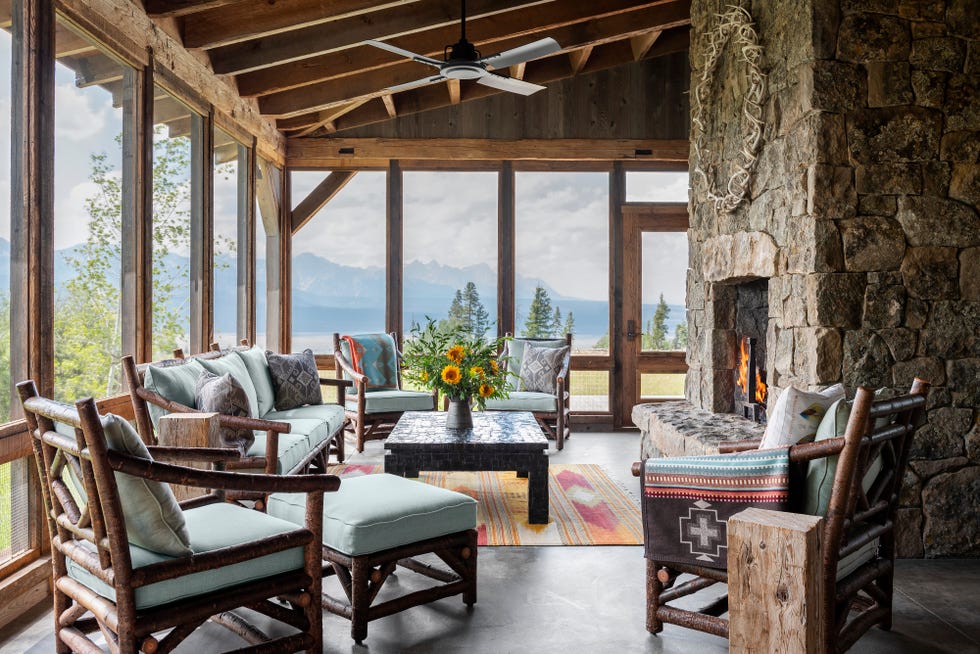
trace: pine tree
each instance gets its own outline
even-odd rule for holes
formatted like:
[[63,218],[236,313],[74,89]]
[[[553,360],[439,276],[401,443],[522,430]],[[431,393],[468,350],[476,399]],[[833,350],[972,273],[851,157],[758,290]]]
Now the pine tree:
[[673,350],[685,350],[687,346],[688,335],[687,334],[687,323],[679,323],[675,328],[675,333],[673,341]]
[[528,311],[528,315],[522,333],[522,337],[534,338],[547,337],[551,332],[552,315],[551,300],[546,290],[542,286],[537,286]]
[[554,310],[551,326],[551,331],[550,335],[557,338],[562,335],[561,329],[563,325],[563,322],[560,307],[556,306]]
[[447,316],[447,321],[448,327],[455,329],[463,326],[466,319],[466,313],[463,298],[462,291],[457,289],[455,293],[454,298],[451,303]]
[[559,335],[562,336],[565,334],[574,334],[574,321],[573,312],[569,311],[565,321],[562,329]]
[[490,325],[490,316],[481,301],[475,284],[471,281],[466,284],[463,293],[463,305],[466,312],[466,320],[463,324],[469,333],[480,336],[486,333]]
[[649,329],[650,341],[650,349],[657,350],[664,350],[668,349],[667,334],[667,327],[666,322],[669,316],[670,310],[664,299],[663,294],[661,294]]

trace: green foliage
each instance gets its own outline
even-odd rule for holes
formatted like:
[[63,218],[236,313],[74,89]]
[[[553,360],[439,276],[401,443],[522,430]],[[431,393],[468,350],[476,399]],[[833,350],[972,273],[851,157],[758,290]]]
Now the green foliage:
[[687,323],[680,323],[675,326],[675,333],[673,341],[673,350],[686,350],[688,340]]
[[429,318],[425,330],[414,326],[404,346],[405,380],[409,383],[436,390],[453,399],[471,398],[483,410],[487,399],[507,397],[507,373],[498,366],[497,356],[505,339],[486,340],[461,328],[436,323]]
[[458,328],[471,335],[481,337],[488,331],[491,323],[490,317],[481,301],[475,283],[468,281],[463,290],[457,290],[449,310],[447,319],[444,325],[454,329]]
[[670,309],[664,299],[663,294],[661,294],[653,318],[648,322],[647,327],[642,337],[642,349],[647,350],[667,350],[671,348],[667,338],[667,329],[666,322],[670,313]]
[[556,306],[554,310],[551,326],[551,336],[557,336],[561,334],[561,330],[564,324],[561,312],[560,307]]
[[561,330],[558,333],[559,336],[566,334],[574,334],[574,319],[573,312],[569,311],[563,326]]
[[552,325],[553,317],[550,297],[543,287],[537,285],[522,332],[522,337],[533,338],[547,337],[552,335]]
[[11,386],[10,381],[10,305],[9,296],[4,292],[0,292],[0,341],[0,390],[0,423],[8,421],[10,417]]

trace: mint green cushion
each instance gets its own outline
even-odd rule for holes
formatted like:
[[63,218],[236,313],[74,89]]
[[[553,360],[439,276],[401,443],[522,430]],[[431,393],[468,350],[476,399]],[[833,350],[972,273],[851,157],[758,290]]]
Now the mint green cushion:
[[247,350],[237,350],[235,354],[240,357],[246,368],[255,390],[257,402],[256,408],[258,417],[262,417],[274,410],[275,393],[264,349],[255,346]]
[[508,398],[494,399],[487,399],[486,404],[486,410],[532,411],[543,412],[556,412],[557,399],[554,394],[526,391],[511,391]]
[[340,429],[345,419],[344,411],[338,404],[319,404],[317,405],[308,405],[280,411],[274,411],[265,415],[263,419],[278,421],[288,421],[292,426],[292,433],[298,433],[297,430],[303,430],[299,433],[309,434],[314,430],[309,425],[308,421],[314,421],[325,424],[326,434],[324,438]]
[[330,437],[333,432],[329,421],[316,419],[310,419],[294,418],[286,421],[291,425],[290,435],[301,435],[305,437],[310,450],[314,449]]
[[879,539],[875,539],[841,559],[838,563],[836,580],[839,581],[851,574],[860,566],[876,556],[879,544]]
[[[285,434],[279,433],[278,438],[278,457],[277,474],[289,474],[312,450],[309,440],[306,435],[289,433]],[[266,445],[267,433],[260,431],[255,431],[255,441],[247,452],[247,456],[254,457],[261,457],[266,455]]]
[[[477,502],[469,496],[389,474],[374,474],[343,479],[339,491],[324,494],[324,545],[351,556],[370,554],[407,544],[475,528]],[[270,514],[298,524],[304,524],[306,494],[284,493],[270,496],[268,506]]]
[[[190,598],[198,595],[304,568],[304,552],[301,546],[257,558],[207,571],[194,573],[172,580],[167,580],[136,589],[135,598],[137,609],[144,609]],[[184,514],[190,535],[190,549],[195,553],[202,553],[296,530],[295,524],[249,509],[226,503],[218,503],[187,510]],[[68,572],[70,576],[102,596],[115,601],[115,590],[68,558]],[[133,568],[139,568],[174,558],[146,550],[132,545],[130,551]],[[298,524],[306,524],[302,519]]]
[[[185,363],[162,367],[150,365],[146,369],[144,377],[144,387],[170,400],[191,408],[195,408],[195,388],[200,374],[204,369],[196,359],[189,359]],[[148,403],[148,408],[153,426],[156,428],[159,418],[170,413],[164,409]]]
[[[423,411],[435,409],[431,392],[399,390],[379,390],[365,393],[365,412],[369,414],[404,411]],[[357,401],[347,396],[345,403],[346,410],[357,411]]]
[[537,347],[546,348],[560,348],[567,345],[565,338],[536,341],[532,341],[516,338],[507,342],[504,354],[508,361],[507,370],[515,375],[519,374],[522,366],[524,350],[527,343],[531,343]]
[[219,358],[213,359],[198,359],[199,363],[210,372],[219,376],[229,374],[242,385],[248,398],[251,417],[259,417],[258,402],[256,388],[242,358],[230,353]]

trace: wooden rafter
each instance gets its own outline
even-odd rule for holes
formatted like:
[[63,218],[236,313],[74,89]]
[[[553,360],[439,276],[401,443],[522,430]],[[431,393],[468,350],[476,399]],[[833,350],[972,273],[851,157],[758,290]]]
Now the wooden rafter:
[[[467,20],[468,35],[472,32],[475,44],[484,53],[506,50],[543,37],[553,37],[567,50],[633,34],[641,34],[655,28],[664,29],[690,23],[690,0],[656,0],[641,2],[634,0],[613,0],[605,2],[599,15],[594,0],[565,0],[559,3],[516,8],[487,18]],[[406,61],[390,53],[367,45],[356,45],[345,50],[304,58],[302,65],[278,65],[237,75],[236,80],[240,94],[248,97],[265,95],[311,84],[406,65]],[[451,25],[386,40],[394,45],[424,55],[442,59],[444,46],[458,39],[458,25]],[[419,78],[427,69],[415,63],[413,67]]]
[[[210,50],[211,63],[216,73],[233,74],[303,59],[320,54],[341,50],[369,39],[386,39],[439,27],[459,24],[458,9],[444,0],[423,0],[414,5],[412,11],[397,7],[374,13],[369,21],[360,16],[312,26]],[[543,3],[548,0],[470,0],[467,6],[468,17],[476,18],[501,13],[511,8]]]
[[511,77],[516,79],[523,80],[526,67],[526,62],[522,62],[522,63],[514,65],[510,67],[508,72]]
[[446,81],[450,100],[450,104],[456,105],[460,103],[461,99],[461,84],[459,79],[450,79]]
[[573,75],[581,72],[584,68],[593,50],[594,46],[589,45],[585,47],[569,52],[569,60],[572,72]]
[[331,128],[335,120],[344,114],[364,104],[368,100],[356,100],[345,105],[327,111],[319,112],[315,115],[313,120],[302,124],[298,123],[293,127],[279,127],[284,131],[301,130],[293,136],[299,137],[308,135],[321,127],[326,127],[330,133],[337,130]]
[[652,30],[652,31],[632,37],[630,42],[633,53],[634,59],[638,61],[644,57],[660,36],[663,30]]
[[302,200],[291,213],[291,230],[294,235],[325,206],[357,173],[353,171],[333,171]]
[[151,16],[176,17],[214,9],[241,2],[241,0],[145,0],[144,5],[147,14]]
[[397,117],[397,112],[393,96],[392,94],[388,93],[389,94],[382,95],[381,99],[389,116],[389,117],[393,118]]

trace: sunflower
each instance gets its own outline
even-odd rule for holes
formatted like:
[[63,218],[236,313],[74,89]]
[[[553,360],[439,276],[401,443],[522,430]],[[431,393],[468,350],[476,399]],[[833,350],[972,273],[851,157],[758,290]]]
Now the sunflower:
[[480,385],[478,392],[480,396],[484,398],[489,397],[495,393],[495,388],[491,385],[486,383]]
[[461,373],[458,366],[450,364],[444,367],[441,374],[442,381],[453,385],[458,384],[461,379]]
[[474,366],[470,368],[470,372],[471,376],[478,378],[484,378],[485,374],[484,368],[480,366]]
[[423,383],[428,382],[429,378],[429,376],[428,372],[423,370],[420,375],[420,378]]
[[447,358],[457,364],[462,362],[463,357],[465,353],[465,348],[461,345],[455,345],[450,347],[446,354]]
[[494,374],[495,375],[499,373],[499,367],[497,362],[495,359],[491,359],[489,363],[493,375]]

